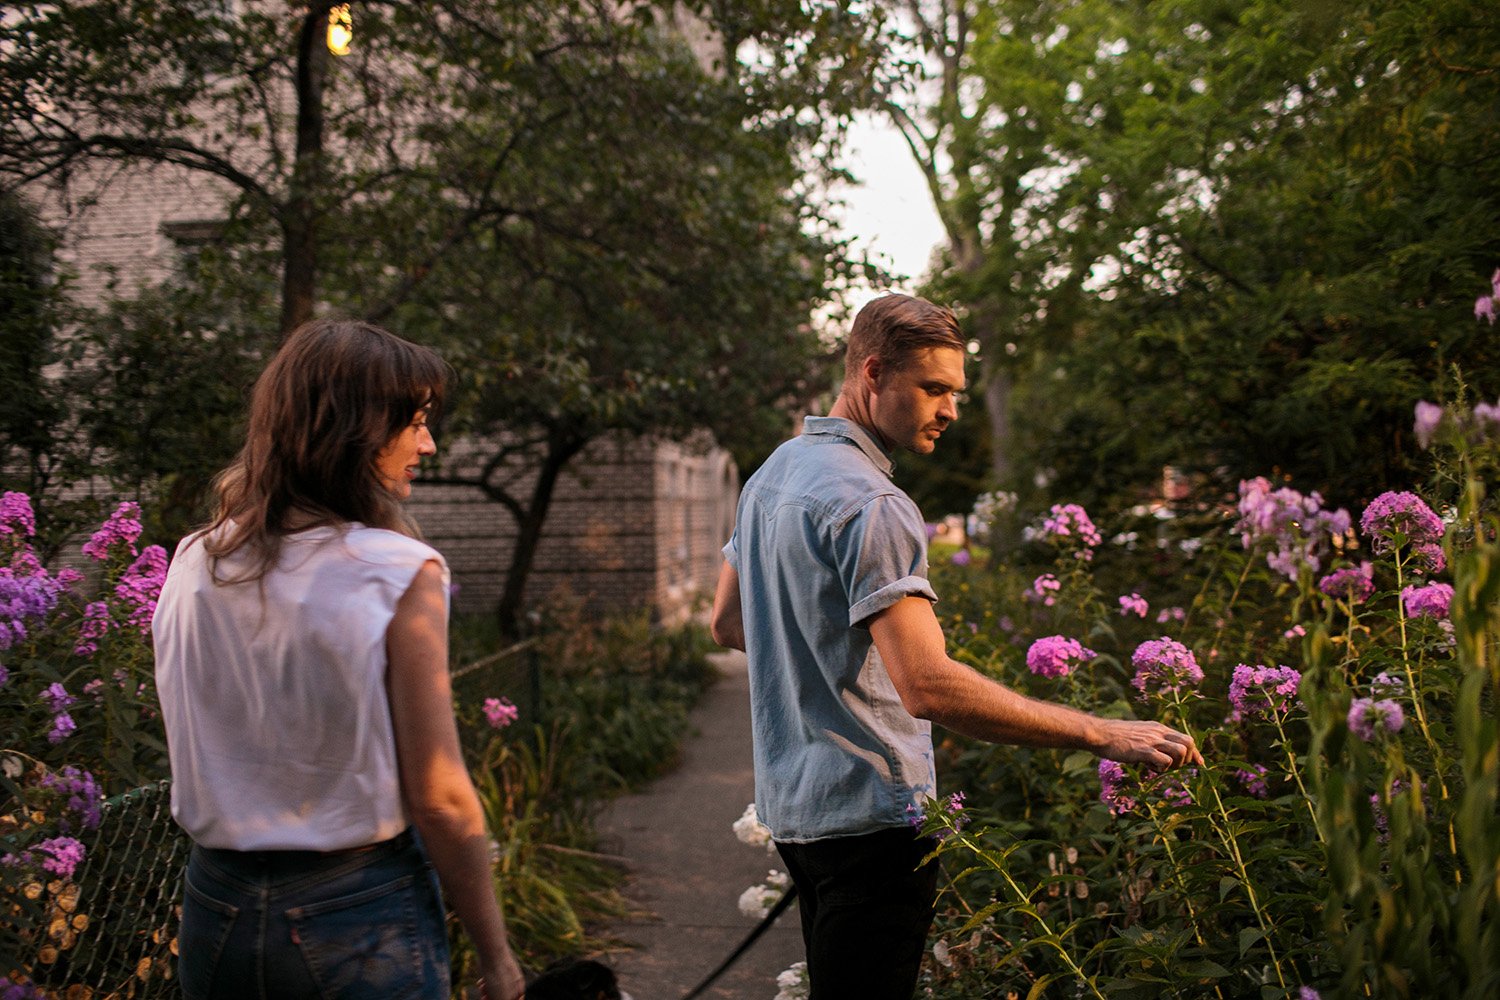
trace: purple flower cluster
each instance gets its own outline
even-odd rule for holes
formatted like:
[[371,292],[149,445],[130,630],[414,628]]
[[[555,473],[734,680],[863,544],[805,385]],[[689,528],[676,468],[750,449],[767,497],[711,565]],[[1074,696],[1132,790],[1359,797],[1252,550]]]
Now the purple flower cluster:
[[19,982],[13,982],[6,974],[0,974],[0,1000],[47,1000],[46,996],[40,989],[29,983]]
[[1026,594],[1026,599],[1039,602],[1046,606],[1051,606],[1055,604],[1055,593],[1061,589],[1061,584],[1054,574],[1047,573],[1037,577]]
[[1077,543],[1082,546],[1073,553],[1077,559],[1088,560],[1092,559],[1092,550],[1101,543],[1102,537],[1082,506],[1075,504],[1055,504],[1050,508],[1049,515],[1042,521],[1041,534],[1050,541],[1065,546]]
[[23,537],[29,537],[35,534],[35,515],[29,498],[25,493],[6,491],[0,498],[0,535],[17,535]]
[[1379,555],[1392,551],[1403,545],[1408,546],[1419,568],[1431,573],[1441,572],[1445,564],[1441,544],[1445,529],[1443,523],[1427,504],[1413,493],[1402,491],[1389,491],[1376,497],[1365,510],[1360,522],[1361,530],[1370,540],[1372,549]]
[[57,745],[70,736],[77,728],[75,721],[67,712],[61,712],[54,717],[52,726],[46,737],[50,744]]
[[965,548],[960,548],[950,556],[950,564],[962,567],[970,565],[972,560],[972,556],[969,550]]
[[1347,720],[1350,730],[1363,741],[1368,742],[1374,740],[1381,729],[1389,733],[1398,732],[1404,725],[1404,713],[1399,703],[1390,699],[1359,698],[1354,700],[1349,710]]
[[67,692],[63,684],[59,682],[54,682],[41,692],[40,697],[49,712],[56,714],[63,711],[76,702],[76,698]]
[[60,597],[69,587],[64,577],[51,575],[39,568],[20,576],[12,567],[0,567],[0,651],[7,650],[17,642],[26,640],[31,628],[47,618],[57,606]]
[[1429,447],[1441,423],[1443,415],[1442,407],[1426,401],[1420,401],[1415,404],[1414,435],[1420,448],[1425,449]]
[[1446,619],[1449,615],[1451,602],[1454,595],[1453,587],[1447,583],[1435,582],[1420,587],[1413,585],[1402,590],[1401,598],[1407,617],[1429,617],[1437,619]]
[[1238,769],[1233,772],[1233,776],[1241,785],[1248,795],[1260,799],[1267,799],[1270,793],[1267,778],[1267,769],[1264,765],[1252,764],[1249,769]]
[[1166,637],[1156,640],[1149,640],[1140,644],[1131,656],[1136,672],[1131,684],[1143,695],[1150,693],[1171,693],[1196,686],[1202,682],[1204,675],[1192,652],[1181,643]]
[[0,865],[33,870],[38,868],[58,878],[71,879],[86,855],[82,844],[74,838],[65,836],[41,841],[16,854],[7,854],[0,858]]
[[[1156,782],[1154,790],[1166,805],[1180,808],[1188,806],[1193,804],[1193,796],[1186,786],[1182,777],[1176,774],[1167,774],[1159,777]],[[1196,776],[1197,768],[1190,768],[1185,772],[1188,777]]]
[[1128,595],[1123,595],[1118,598],[1121,616],[1133,614],[1140,618],[1144,619],[1149,611],[1149,603],[1137,593],[1133,592]]
[[1059,635],[1038,638],[1029,648],[1026,657],[1027,666],[1032,673],[1049,677],[1066,676],[1076,666],[1080,666],[1093,658],[1097,653],[1081,645],[1077,640]]
[[40,787],[65,798],[64,812],[58,820],[58,828],[65,833],[74,832],[75,828],[83,830],[97,829],[101,818],[102,793],[93,776],[89,772],[70,765],[57,772],[47,774],[40,781]]
[[101,562],[107,559],[112,548],[117,545],[123,545],[132,557],[136,555],[135,543],[142,533],[139,505],[133,502],[121,502],[108,520],[100,527],[82,547],[83,554]]
[[1241,482],[1238,509],[1241,516],[1234,529],[1240,534],[1243,547],[1248,550],[1264,540],[1272,540],[1275,550],[1267,555],[1267,563],[1275,571],[1295,581],[1304,565],[1314,572],[1320,568],[1322,555],[1328,540],[1346,533],[1351,525],[1350,515],[1344,509],[1324,511],[1322,497],[1316,492],[1305,495],[1289,488],[1273,489],[1264,476]]
[[1373,568],[1371,562],[1365,561],[1356,567],[1343,567],[1325,576],[1318,581],[1318,589],[1329,597],[1345,601],[1352,605],[1364,602],[1374,593]]
[[1294,668],[1283,666],[1271,667],[1241,664],[1235,667],[1229,691],[1229,699],[1232,709],[1230,720],[1236,722],[1262,717],[1269,717],[1273,712],[1285,713],[1290,710],[1292,699],[1296,696],[1302,675]]
[[1139,803],[1132,793],[1136,790],[1135,784],[1126,773],[1122,765],[1112,760],[1100,760],[1098,767],[1098,772],[1101,784],[1100,799],[1109,809],[1111,813],[1118,816],[1135,810]]
[[516,721],[519,716],[519,709],[506,698],[492,698],[485,699],[482,709],[488,723],[492,728],[499,729],[507,727]]

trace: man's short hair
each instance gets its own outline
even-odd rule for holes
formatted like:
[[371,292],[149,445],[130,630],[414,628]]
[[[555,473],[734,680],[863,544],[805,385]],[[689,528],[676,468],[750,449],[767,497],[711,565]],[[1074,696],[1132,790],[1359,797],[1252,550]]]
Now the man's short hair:
[[899,370],[907,366],[915,355],[926,349],[941,347],[966,350],[966,342],[961,333],[957,317],[952,310],[915,297],[897,293],[890,293],[870,301],[856,315],[847,344],[845,362],[846,378],[855,377],[868,357],[879,357],[890,370]]

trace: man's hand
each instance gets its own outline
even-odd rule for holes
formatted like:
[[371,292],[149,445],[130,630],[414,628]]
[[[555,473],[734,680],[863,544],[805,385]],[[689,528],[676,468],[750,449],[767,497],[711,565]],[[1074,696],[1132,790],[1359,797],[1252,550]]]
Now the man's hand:
[[1159,771],[1190,764],[1203,765],[1204,761],[1191,736],[1172,729],[1160,723],[1148,721],[1099,720],[1103,739],[1097,752],[1100,757],[1124,763],[1140,763]]

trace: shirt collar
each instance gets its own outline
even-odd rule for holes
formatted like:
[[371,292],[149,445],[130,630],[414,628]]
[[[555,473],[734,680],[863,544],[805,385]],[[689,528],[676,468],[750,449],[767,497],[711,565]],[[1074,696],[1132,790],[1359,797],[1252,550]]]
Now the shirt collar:
[[868,430],[856,423],[844,418],[821,416],[804,416],[803,435],[827,435],[845,438],[858,447],[880,471],[889,477],[894,473],[894,463],[891,456]]

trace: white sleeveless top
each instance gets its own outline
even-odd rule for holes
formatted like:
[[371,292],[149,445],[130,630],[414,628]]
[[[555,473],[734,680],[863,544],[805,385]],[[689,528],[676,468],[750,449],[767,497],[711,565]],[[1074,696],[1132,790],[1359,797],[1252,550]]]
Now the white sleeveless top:
[[[436,560],[448,581],[448,566],[433,548],[399,533],[357,525],[316,528],[286,536],[278,561],[260,581],[216,585],[200,539],[184,539],[171,563],[153,621],[157,683],[167,736],[173,782],[172,816],[199,845],[239,850],[335,850],[374,843],[397,835],[409,824],[400,789],[386,681],[386,632],[398,602],[426,561]],[[218,577],[233,579],[248,563],[243,549],[219,561]]]

